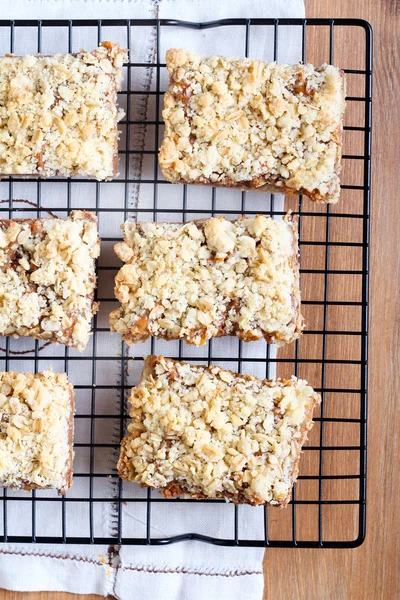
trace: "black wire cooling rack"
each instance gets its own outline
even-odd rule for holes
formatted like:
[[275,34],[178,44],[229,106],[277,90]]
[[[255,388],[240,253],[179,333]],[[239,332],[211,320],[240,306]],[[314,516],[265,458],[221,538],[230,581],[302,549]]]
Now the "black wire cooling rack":
[[[7,179],[0,181],[1,214],[9,216],[47,216],[47,210],[63,217],[76,207],[97,211],[103,250],[98,264],[100,312],[95,319],[93,340],[83,355],[60,346],[43,347],[31,339],[4,339],[0,351],[0,368],[7,370],[42,370],[51,364],[55,370],[67,372],[76,389],[75,445],[74,486],[63,498],[50,491],[16,492],[4,489],[0,498],[0,541],[17,542],[128,544],[164,544],[180,540],[195,539],[225,546],[296,547],[355,547],[363,542],[365,531],[369,209],[370,192],[372,32],[366,21],[342,19],[229,19],[207,23],[134,19],[130,20],[30,21],[0,21],[1,53],[70,52],[79,49],[83,35],[92,39],[92,47],[105,38],[117,41],[130,49],[130,62],[124,66],[124,88],[119,97],[127,115],[121,123],[120,177],[113,181]],[[232,191],[232,205],[221,209],[218,190],[205,187],[194,191],[210,202],[200,210],[192,186],[175,186],[173,197],[158,171],[157,151],[162,133],[162,96],[165,89],[165,68],[162,41],[163,32],[173,29],[178,41],[183,31],[217,40],[221,31],[243,41],[240,54],[252,56],[253,31],[261,29],[272,50],[266,60],[280,60],[279,35],[288,26],[300,42],[302,61],[334,63],[346,72],[348,91],[344,141],[344,163],[341,200],[337,206],[319,206],[302,197],[288,200],[286,206],[299,215],[303,306],[308,327],[300,341],[276,353],[263,343],[245,344],[237,341],[215,340],[200,350],[180,343],[154,341],[127,349],[117,335],[109,335],[108,313],[116,306],[111,284],[119,263],[113,258],[112,245],[120,238],[119,225],[128,218],[181,221],[216,214],[253,214],[268,205],[268,213],[276,217],[283,214],[274,197]],[[191,361],[229,363],[233,369],[265,375],[304,375],[322,395],[323,401],[301,462],[301,472],[288,509],[241,507],[219,501],[168,500],[118,479],[116,470],[119,442],[126,426],[128,389],[137,382],[144,354],[159,353]],[[145,60],[135,53],[146,27],[151,41]],[[257,534],[248,539],[246,524],[258,518]],[[184,505],[194,519],[178,521]],[[354,46],[351,58],[340,59],[344,48]],[[146,190],[144,207],[137,203],[138,193]],[[35,205],[19,204],[20,197]],[[233,54],[228,46],[223,53]]]

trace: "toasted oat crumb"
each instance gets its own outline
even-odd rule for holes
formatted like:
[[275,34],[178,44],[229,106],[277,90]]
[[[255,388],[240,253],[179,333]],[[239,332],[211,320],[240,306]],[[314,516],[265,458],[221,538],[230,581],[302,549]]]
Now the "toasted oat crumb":
[[297,224],[288,216],[281,222],[259,215],[255,217],[240,217],[234,222],[222,217],[190,222],[183,224],[126,222],[123,226],[125,240],[114,247],[117,254],[125,263],[115,278],[115,295],[123,305],[110,314],[110,330],[120,332],[128,344],[144,340],[152,335],[168,339],[182,339],[194,345],[204,344],[208,339],[222,335],[234,335],[246,341],[264,338],[269,342],[283,343],[292,341],[298,337],[302,328],[300,304],[297,234]]
[[35,338],[59,342],[83,351],[89,339],[92,315],[97,311],[97,304],[93,302],[94,292],[96,286],[95,259],[99,256],[100,246],[97,230],[97,218],[94,214],[84,211],[73,211],[67,219],[44,219],[10,220],[0,219],[0,335],[31,336]]
[[68,381],[65,373],[57,374],[50,371],[36,374],[28,373],[0,372],[0,487],[35,488],[54,488],[63,493],[72,485],[72,458],[74,397],[73,386]]
[[123,112],[117,108],[117,92],[121,87],[122,76],[121,67],[128,54],[116,44],[105,42],[92,52],[81,51],[76,54],[17,57],[10,55],[0,58],[0,175],[40,176],[47,177],[56,175],[66,177],[77,175],[102,180],[117,176],[117,149],[118,141],[117,122],[123,117]]
[[166,358],[152,356],[147,359],[140,384],[132,389],[130,398],[132,423],[128,427],[129,434],[122,442],[118,466],[120,477],[151,487],[163,488],[166,498],[184,493],[197,498],[224,498],[238,503],[286,505],[290,499],[292,486],[297,476],[301,449],[312,426],[312,412],[320,397],[306,381],[296,379],[269,381],[246,375],[241,375],[215,367],[196,366]]
[[340,190],[339,174],[340,170],[342,126],[345,93],[343,72],[333,66],[325,64],[317,68],[309,64],[288,65],[218,56],[204,58],[193,52],[179,49],[172,49],[167,52],[166,58],[170,79],[169,89],[164,98],[165,135],[159,154],[159,162],[166,179],[173,182],[196,183],[291,193],[306,193],[313,201],[338,202]]

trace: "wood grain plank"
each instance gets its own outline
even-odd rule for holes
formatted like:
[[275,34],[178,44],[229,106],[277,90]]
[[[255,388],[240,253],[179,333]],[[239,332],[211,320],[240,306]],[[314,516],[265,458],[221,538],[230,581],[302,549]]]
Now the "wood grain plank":
[[[373,1],[341,0],[333,3],[329,0],[306,0],[307,17],[364,18],[372,24],[374,31],[374,116],[371,236],[369,399],[367,515],[367,535],[365,543],[355,550],[306,550],[300,549],[266,550],[264,563],[265,581],[265,598],[303,600],[385,600],[400,596],[400,574],[397,561],[400,549],[400,530],[398,517],[400,506],[400,481],[398,465],[400,424],[397,397],[400,367],[399,332],[400,297],[399,290],[400,268],[400,252],[396,208],[399,179],[400,150],[398,142],[400,131],[399,99],[400,95],[399,48],[400,23],[398,3],[389,0]],[[349,67],[360,51],[359,45],[344,37],[336,47],[341,53],[340,59]],[[326,521],[333,529],[346,518],[340,509]],[[352,352],[350,341],[348,346],[335,349],[343,354]],[[312,49],[315,55],[321,55],[322,43]],[[357,118],[357,107],[352,105],[350,109],[352,118]],[[338,280],[334,293],[339,293],[342,286]]]
[[[372,24],[375,38],[374,83],[374,109],[370,305],[370,339],[368,457],[367,538],[362,546],[354,550],[271,549],[266,551],[264,560],[265,588],[264,600],[384,600],[400,597],[400,572],[397,561],[400,553],[400,480],[398,458],[400,451],[400,422],[397,396],[400,382],[400,348],[399,325],[400,303],[400,250],[396,204],[399,185],[400,145],[400,71],[400,5],[398,0],[337,0],[306,0],[307,17],[364,18]],[[1,600],[71,600],[97,600],[100,596],[67,594],[48,592],[23,594],[2,591]],[[331,299],[338,299],[343,290],[350,297],[358,296],[357,281],[338,277],[330,286]],[[357,57],[362,42],[354,43],[344,35],[337,49],[348,67]],[[308,46],[316,63],[326,60],[327,44],[310,31]],[[342,528],[343,535],[348,534],[344,513],[339,510],[323,519],[335,534]],[[340,322],[340,327],[351,326],[359,317],[356,313],[344,313],[330,311],[330,329]],[[335,412],[351,418],[355,409],[347,396],[336,399]],[[328,352],[350,357],[359,350],[350,339],[338,349],[334,341]],[[316,514],[302,514],[300,535],[312,536]],[[333,439],[349,442],[357,438],[357,431],[340,431],[336,428],[325,433]],[[347,468],[351,457],[344,453],[340,461],[327,458],[326,468]],[[305,260],[316,268],[324,258],[324,249],[307,253]],[[305,351],[321,355],[320,339],[309,337]],[[354,237],[358,232],[339,226],[331,234],[335,240],[347,235]],[[341,264],[344,257],[354,268],[359,259],[355,253],[348,257],[339,254],[331,259]],[[345,202],[360,211],[360,198],[349,194]],[[348,493],[345,485],[337,489],[326,487],[327,496]],[[313,383],[320,375],[315,365],[308,367],[307,375]],[[352,119],[363,118],[355,104],[347,109]],[[309,222],[307,234],[317,236],[316,223]],[[316,310],[306,316],[319,322],[322,315]],[[316,286],[316,279],[310,278],[304,284],[304,295],[308,286]],[[331,377],[340,378],[349,374],[339,370],[331,373]],[[310,484],[301,491],[306,495],[315,493]],[[350,150],[358,144],[355,137],[347,141]],[[353,176],[351,170],[342,176]]]

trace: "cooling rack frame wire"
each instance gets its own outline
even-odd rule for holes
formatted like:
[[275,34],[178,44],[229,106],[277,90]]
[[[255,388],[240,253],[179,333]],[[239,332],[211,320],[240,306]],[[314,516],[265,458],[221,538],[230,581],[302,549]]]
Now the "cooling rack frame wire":
[[[263,508],[263,538],[250,540],[240,537],[241,507],[224,506],[233,513],[232,536],[221,538],[190,531],[168,537],[154,537],[151,526],[152,510],[158,503],[203,502],[184,499],[168,500],[149,490],[145,496],[131,498],[125,495],[126,484],[117,478],[116,470],[100,474],[94,470],[95,454],[98,447],[115,451],[119,444],[96,441],[95,427],[96,419],[109,417],[118,420],[119,437],[123,436],[126,420],[126,398],[129,388],[123,377],[127,362],[132,360],[121,341],[119,356],[96,355],[97,336],[109,330],[99,325],[98,318],[94,318],[93,355],[74,356],[66,347],[65,353],[53,358],[67,373],[72,361],[91,361],[91,384],[75,386],[87,390],[90,395],[90,412],[76,416],[90,421],[89,444],[75,444],[88,449],[89,472],[75,474],[75,478],[85,477],[88,481],[88,494],[84,497],[74,497],[74,486],[63,498],[43,497],[36,491],[17,496],[5,489],[0,497],[2,516],[0,542],[81,543],[155,545],[193,539],[225,546],[293,547],[319,547],[334,548],[357,547],[365,538],[367,381],[369,235],[371,155],[372,65],[372,29],[366,21],[354,19],[227,19],[205,23],[193,23],[176,20],[130,20],[0,21],[0,27],[9,29],[10,52],[14,51],[16,35],[23,36],[25,27],[36,29],[38,53],[42,51],[42,33],[45,28],[62,28],[68,30],[68,51],[72,51],[74,30],[84,27],[95,29],[99,43],[105,26],[125,28],[127,48],[132,48],[131,32],[133,27],[151,27],[156,35],[156,61],[149,63],[127,63],[127,70],[127,102],[126,116],[119,126],[126,128],[126,144],[120,151],[120,162],[125,174],[116,181],[124,185],[124,207],[115,209],[102,206],[101,190],[115,182],[95,183],[95,210],[99,216],[117,211],[121,217],[121,223],[133,212],[128,203],[128,186],[139,182],[153,185],[153,208],[136,209],[139,216],[141,212],[151,212],[155,220],[176,209],[159,208],[159,186],[167,183],[159,178],[156,150],[160,142],[161,122],[159,118],[161,103],[161,69],[166,67],[160,56],[160,34],[164,27],[181,27],[199,30],[223,27],[237,27],[245,30],[245,56],[250,54],[251,27],[269,27],[274,36],[274,59],[278,59],[278,36],[280,27],[291,26],[301,28],[302,37],[302,60],[307,61],[307,28],[326,28],[329,32],[329,62],[334,63],[334,41],[336,28],[344,28],[350,34],[357,29],[365,33],[365,63],[361,69],[344,69],[347,73],[364,79],[364,96],[347,96],[347,103],[361,102],[364,107],[364,124],[345,126],[346,131],[358,132],[362,139],[363,150],[359,155],[344,154],[344,162],[355,159],[362,167],[362,184],[344,184],[341,189],[360,192],[362,211],[351,212],[342,198],[338,207],[315,207],[300,197],[294,211],[299,215],[300,247],[321,248],[324,254],[322,269],[301,269],[302,275],[320,275],[323,279],[323,297],[305,300],[303,306],[321,308],[321,322],[314,328],[312,323],[303,338],[318,337],[322,339],[321,358],[303,357],[298,340],[293,346],[294,356],[271,358],[268,345],[265,358],[243,358],[243,343],[239,344],[237,357],[218,357],[220,361],[235,361],[240,369],[248,362],[264,364],[267,377],[272,363],[282,367],[293,365],[296,376],[306,364],[321,366],[321,386],[315,386],[323,397],[321,413],[316,419],[318,426],[318,444],[306,446],[305,453],[315,451],[318,456],[318,472],[313,475],[300,475],[299,480],[315,482],[318,490],[315,499],[300,499],[295,485],[292,503],[286,510],[291,522],[287,531],[279,537],[272,534],[268,516],[271,509]],[[114,387],[96,384],[96,373],[102,360],[118,360],[122,379],[119,388],[119,414],[97,415],[96,410],[96,390]],[[130,128],[136,125],[154,126],[155,150],[146,152],[154,157],[153,178],[136,180],[129,177],[129,160],[133,153],[145,155],[146,151],[131,148]],[[156,120],[135,121],[132,117],[130,97],[147,92],[131,89],[136,68],[150,67],[154,69],[156,86],[155,94]],[[353,505],[357,511],[356,534],[350,539],[325,537],[324,509],[336,506]],[[37,504],[49,502],[61,503],[60,533],[53,535],[37,535]],[[360,296],[357,301],[331,300],[331,277],[338,274],[361,278]],[[145,536],[124,536],[123,503],[138,503],[146,507]],[[324,457],[328,451],[338,455],[338,450],[351,452],[357,457],[358,473],[325,474]],[[113,536],[106,537],[96,534],[94,523],[94,512],[97,503],[111,503],[116,509],[117,525]],[[360,402],[357,417],[348,418],[329,416],[327,410],[329,394],[352,395]],[[88,535],[72,536],[68,534],[67,506],[71,502],[88,504]],[[329,336],[358,336],[360,348],[357,360],[329,355]],[[20,503],[21,515],[30,504],[32,518],[30,535],[16,535],[10,531],[8,508],[10,501]],[[347,365],[359,369],[360,385],[355,388],[334,387],[328,382],[329,367]],[[331,330],[329,325],[332,306],[359,310],[360,322],[358,329]],[[359,443],[339,446],[326,442],[327,428],[333,424],[357,426]],[[359,249],[361,254],[361,268],[340,269],[331,267],[330,255],[338,248]],[[332,229],[339,218],[361,223],[363,240],[332,241]],[[182,208],[178,209],[184,221],[199,213],[235,215],[237,210],[218,210],[215,188],[203,188],[212,194],[211,210],[203,211],[188,207],[187,186],[183,186]],[[327,499],[324,495],[324,482],[355,480],[357,490],[351,499]],[[316,508],[316,535],[309,539],[299,538],[297,531],[301,518],[298,513],[303,505]],[[24,206],[23,211],[39,217],[48,210],[60,211],[60,207],[50,207],[42,205],[42,180],[26,179],[35,191],[37,208]],[[97,497],[94,489],[96,477],[111,477],[116,481],[115,494],[112,498]],[[323,239],[303,240],[302,229],[307,218],[318,218],[324,233]],[[8,207],[0,206],[11,218],[21,209],[14,197],[14,185],[18,180],[11,177],[1,181],[8,184]],[[86,181],[52,178],[52,183],[62,183],[67,186],[66,206],[62,209],[68,214],[73,208],[73,183]],[[17,360],[33,362],[35,373],[40,369],[40,343],[35,342],[31,353]],[[15,359],[8,337],[0,359],[4,361],[6,370],[11,370]],[[241,214],[254,214],[244,192],[241,197]],[[275,209],[273,195],[269,214],[275,217],[284,213]],[[207,360],[215,360],[210,343]],[[112,298],[99,296],[99,301],[112,302]],[[180,341],[178,355],[172,358],[181,358],[182,346]],[[99,273],[110,268],[106,266],[99,266]],[[224,501],[202,501],[218,505]]]

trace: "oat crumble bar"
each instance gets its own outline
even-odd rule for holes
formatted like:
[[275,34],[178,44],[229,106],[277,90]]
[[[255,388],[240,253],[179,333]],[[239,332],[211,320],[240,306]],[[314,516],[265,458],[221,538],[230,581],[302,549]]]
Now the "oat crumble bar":
[[49,371],[35,374],[27,373],[0,372],[0,487],[24,488],[27,492],[34,488],[55,488],[63,495],[72,484],[74,391],[65,373],[60,374]]
[[72,212],[67,219],[48,218],[40,219],[0,219],[0,335],[26,336],[62,343],[82,351],[87,344],[90,334],[92,316],[99,308],[93,301],[96,284],[95,259],[99,256],[100,246],[97,229],[97,217],[90,212],[77,210]]
[[202,345],[210,338],[225,335],[234,335],[246,341],[264,338],[270,343],[288,343],[299,337],[303,324],[300,305],[297,222],[289,216],[280,221],[260,215],[254,217],[239,217],[235,222],[221,217],[178,224],[168,223],[144,223],[126,222],[123,226],[125,241],[114,246],[116,253],[125,263],[115,278],[115,295],[122,305],[110,314],[110,329],[120,333],[128,344],[144,341],[151,335],[166,339],[183,339],[189,344]]
[[293,484],[298,474],[301,450],[311,428],[314,407],[320,402],[320,397],[306,381],[294,378],[274,381],[260,380],[253,376],[239,374],[216,367],[197,366],[162,357],[149,356],[146,361],[140,384],[132,389],[130,398],[132,423],[128,427],[129,435],[123,439],[118,467],[119,474],[122,479],[139,483],[143,486],[161,488],[164,496],[168,498],[184,494],[196,498],[223,498],[237,503],[285,505],[289,502]]
[[339,175],[340,169],[345,91],[343,72],[327,63],[319,67],[301,64],[291,65],[262,62],[258,60],[230,58],[219,56],[204,58],[195,53],[180,49],[170,49],[165,56],[171,83],[164,97],[165,136],[159,152],[159,162],[165,178],[172,182],[204,184],[260,191],[305,194],[315,202],[338,202],[340,191]]
[[120,49],[119,44],[104,41],[101,46],[90,52],[82,50],[75,54],[45,56],[41,55],[20,57],[9,55],[0,58],[0,176],[14,175],[18,176],[63,177],[78,176],[103,180],[110,179],[118,175],[118,139],[117,122],[123,117],[123,111],[117,109],[117,93],[121,88],[122,76],[121,67],[127,56],[127,51]]

